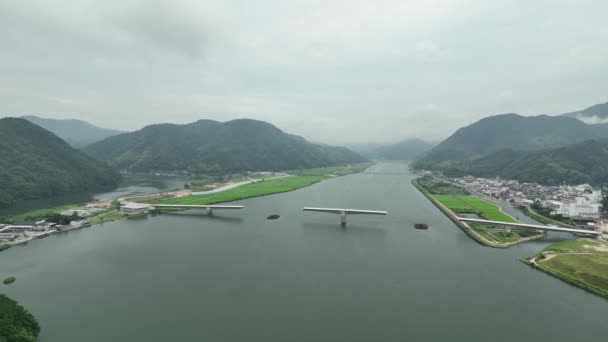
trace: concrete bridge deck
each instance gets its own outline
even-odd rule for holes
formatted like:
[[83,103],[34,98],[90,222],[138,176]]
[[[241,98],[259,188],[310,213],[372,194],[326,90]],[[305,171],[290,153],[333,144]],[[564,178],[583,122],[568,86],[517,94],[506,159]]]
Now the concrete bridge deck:
[[601,231],[573,228],[550,226],[538,225],[518,223],[513,223],[498,221],[493,221],[489,220],[459,217],[458,219],[463,222],[480,223],[500,225],[512,228],[533,229],[548,231],[564,232],[568,233],[579,234],[591,235],[595,237],[601,237],[602,233]]
[[206,209],[208,214],[212,214],[214,210],[222,210],[226,209],[231,210],[238,209],[242,209],[245,207],[241,205],[198,205],[176,204],[154,204],[153,206],[158,209],[166,208],[171,209],[194,209],[192,208]]
[[346,215],[359,215],[363,214],[372,215],[386,215],[389,213],[386,211],[369,210],[351,209],[329,208],[308,207],[304,207],[302,211],[310,211],[336,214],[340,215],[341,219],[341,225],[346,226]]

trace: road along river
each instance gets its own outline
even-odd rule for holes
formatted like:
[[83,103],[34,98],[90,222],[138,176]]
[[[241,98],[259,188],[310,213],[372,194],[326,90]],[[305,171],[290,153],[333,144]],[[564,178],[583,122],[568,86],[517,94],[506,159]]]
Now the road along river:
[[[16,275],[17,282],[2,289],[30,310],[42,324],[41,342],[98,341],[418,341],[601,341],[608,333],[608,301],[525,266],[520,259],[537,253],[547,241],[528,243],[505,250],[483,247],[472,241],[411,185],[406,163],[382,163],[364,173],[335,178],[292,192],[240,201],[247,208],[238,212],[218,212],[210,218],[195,210],[137,220],[115,222],[45,238],[0,253],[0,276]],[[302,212],[304,206],[388,210],[389,216],[350,216],[347,228],[341,229],[338,215]],[[414,230],[413,223],[429,223],[429,231]],[[273,222],[265,217],[276,213],[282,216]]]

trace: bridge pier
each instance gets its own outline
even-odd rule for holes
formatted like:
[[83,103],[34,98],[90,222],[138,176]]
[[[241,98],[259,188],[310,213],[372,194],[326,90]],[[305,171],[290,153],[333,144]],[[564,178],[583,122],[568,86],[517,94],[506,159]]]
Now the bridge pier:
[[213,214],[213,209],[209,207],[207,207],[206,210],[207,215],[212,216]]
[[346,221],[347,223],[346,216],[347,216],[346,212],[342,211],[340,214],[340,218],[341,226],[346,226]]
[[505,228],[506,233],[511,233],[512,229],[512,227],[508,225],[506,225]]

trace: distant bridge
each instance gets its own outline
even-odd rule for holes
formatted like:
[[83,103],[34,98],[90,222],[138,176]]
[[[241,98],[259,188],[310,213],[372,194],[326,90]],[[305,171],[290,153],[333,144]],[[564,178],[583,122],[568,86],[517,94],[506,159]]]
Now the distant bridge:
[[458,219],[463,222],[480,223],[499,225],[505,226],[507,231],[509,231],[513,228],[532,229],[547,231],[565,232],[575,234],[590,235],[596,238],[600,238],[602,236],[602,232],[597,230],[589,230],[583,229],[562,227],[550,226],[528,224],[486,220],[482,219],[467,218],[463,217],[459,217]]
[[212,215],[214,210],[221,210],[226,209],[230,210],[237,209],[242,209],[245,207],[241,205],[195,205],[177,204],[173,205],[167,204],[154,204],[153,206],[158,209],[166,208],[171,209],[194,209],[192,208],[206,209],[208,215]]
[[340,221],[342,226],[346,226],[346,215],[359,215],[363,214],[372,215],[386,215],[389,213],[386,211],[364,210],[350,209],[326,208],[306,207],[302,211],[310,211],[328,213],[336,214],[340,215],[341,220]]

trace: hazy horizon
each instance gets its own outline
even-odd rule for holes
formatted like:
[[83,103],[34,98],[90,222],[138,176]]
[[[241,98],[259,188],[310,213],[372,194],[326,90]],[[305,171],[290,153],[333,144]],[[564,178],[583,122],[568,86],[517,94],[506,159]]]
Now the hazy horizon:
[[608,77],[608,26],[603,17],[608,4],[594,1],[501,1],[483,2],[463,0],[408,1],[296,1],[287,3],[279,1],[124,1],[117,3],[90,0],[78,1],[0,1],[0,42],[4,48],[0,60],[0,117],[30,115],[57,119],[76,118],[106,128],[133,131],[150,124],[165,122],[183,124],[202,119],[225,121],[240,118],[268,121],[286,132],[317,142],[342,145],[390,143],[413,137],[435,142],[452,134],[455,130],[487,116],[511,112],[523,115],[558,114],[580,110],[607,101]]

